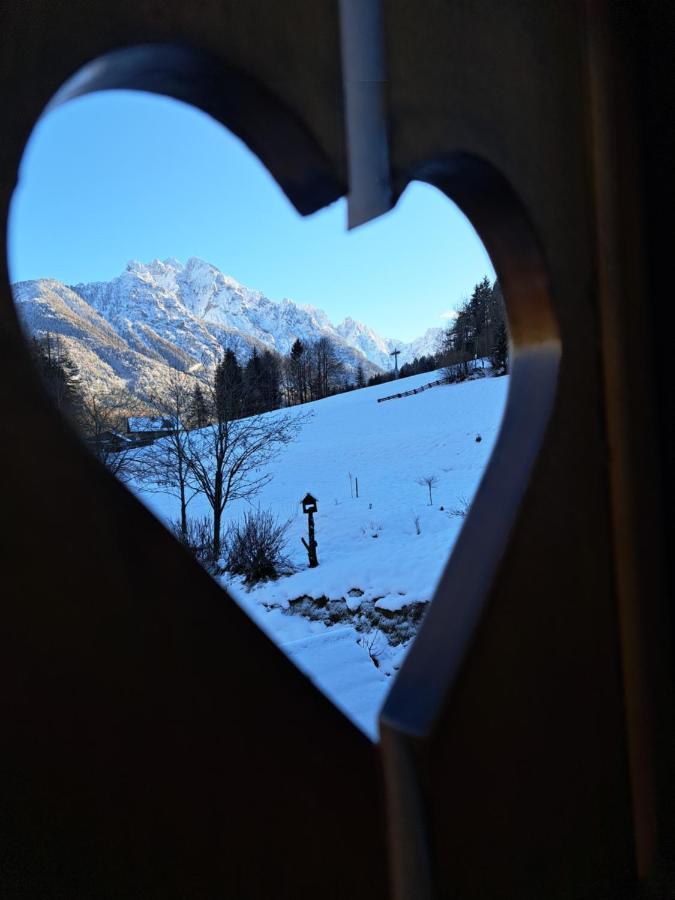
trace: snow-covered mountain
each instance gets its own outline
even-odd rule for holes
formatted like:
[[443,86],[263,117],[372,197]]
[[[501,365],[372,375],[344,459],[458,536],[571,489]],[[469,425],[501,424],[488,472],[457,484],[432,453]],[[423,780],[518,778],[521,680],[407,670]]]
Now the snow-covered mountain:
[[96,388],[125,386],[144,397],[156,389],[173,370],[199,375],[207,373],[221,356],[224,348],[232,348],[243,363],[255,347],[287,354],[296,338],[309,342],[324,336],[332,340],[349,373],[361,365],[367,375],[391,368],[391,352],[396,346],[401,352],[398,365],[435,351],[442,330],[432,328],[412,344],[383,338],[361,323],[349,318],[334,327],[323,310],[286,299],[276,302],[241,284],[212,265],[197,258],[190,258],[185,265],[174,259],[144,263],[132,261],[121,275],[109,281],[67,286],[55,280],[45,279],[15,283],[13,290],[21,321],[29,334],[59,333],[80,370],[84,381]]
[[430,355],[437,352],[443,332],[443,328],[430,328],[420,337],[409,343],[393,339],[384,339],[369,327],[347,316],[344,321],[335,327],[336,332],[351,346],[359,350],[372,362],[384,370],[389,370],[392,366],[391,354],[394,349],[400,350],[399,366],[422,356]]

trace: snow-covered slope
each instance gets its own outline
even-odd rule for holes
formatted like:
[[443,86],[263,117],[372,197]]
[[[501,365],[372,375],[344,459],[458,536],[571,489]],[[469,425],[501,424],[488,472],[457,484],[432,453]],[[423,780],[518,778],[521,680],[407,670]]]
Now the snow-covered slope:
[[[341,709],[371,735],[375,736],[377,713],[404,654],[407,644],[391,646],[383,634],[373,633],[380,664],[375,668],[363,644],[364,633],[355,629],[355,619],[368,606],[389,613],[429,602],[463,522],[463,515],[474,494],[493,449],[503,411],[509,378],[503,377],[435,387],[417,395],[377,404],[377,398],[392,394],[392,384],[367,388],[291,409],[290,415],[314,414],[297,437],[269,468],[272,480],[255,499],[256,506],[273,511],[282,522],[288,520],[288,550],[297,573],[247,591],[239,581],[222,580],[253,617]],[[298,501],[309,491],[319,499],[316,520],[319,566],[310,570],[300,538],[307,535],[307,521]],[[322,608],[346,617],[334,626],[293,613],[302,597],[321,599]],[[145,503],[165,522],[178,517],[175,499],[155,494],[142,495],[142,485],[135,485]],[[434,372],[397,381],[398,391],[420,386],[438,377]],[[241,516],[247,508],[243,501],[226,506],[224,524]],[[209,507],[200,495],[191,502],[190,516],[208,515]],[[435,476],[431,506],[427,487],[418,483],[419,476]],[[359,480],[359,498],[352,497],[349,475]]]
[[329,336],[349,373],[361,364],[367,376],[391,367],[391,349],[400,348],[399,365],[436,350],[441,329],[429,329],[423,337],[409,344],[379,337],[373,330],[349,317],[335,327],[322,310],[286,299],[276,303],[257,291],[251,290],[200,259],[190,258],[185,265],[174,259],[144,263],[132,260],[121,275],[109,281],[67,286],[50,279],[22,282],[13,285],[21,319],[30,334],[50,332],[62,334],[87,383],[116,387],[118,378],[131,390],[143,394],[146,386],[173,369],[185,372],[207,372],[222,355],[223,348],[232,348],[244,362],[255,347],[272,349],[286,355],[297,337],[306,342]]

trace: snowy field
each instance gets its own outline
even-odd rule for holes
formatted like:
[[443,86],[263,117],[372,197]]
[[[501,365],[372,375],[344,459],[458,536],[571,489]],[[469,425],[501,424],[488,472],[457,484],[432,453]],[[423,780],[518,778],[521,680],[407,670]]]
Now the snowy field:
[[[495,443],[506,399],[509,377],[491,378],[435,387],[414,396],[377,403],[378,398],[423,385],[440,377],[434,372],[336,396],[290,410],[293,415],[313,413],[296,442],[284,448],[271,467],[272,480],[256,498],[256,506],[273,511],[281,521],[288,521],[288,554],[296,568],[295,574],[247,590],[241,581],[223,576],[220,581],[236,600],[336,705],[370,737],[377,740],[377,716],[392,680],[405,655],[414,626],[404,624],[431,599]],[[307,535],[307,520],[299,503],[308,491],[317,498],[316,531],[319,567],[311,570],[300,538]],[[178,518],[177,501],[172,497],[136,491],[142,500],[165,522]],[[225,507],[224,522],[241,517],[249,506],[238,501]],[[209,506],[197,495],[188,508],[190,516],[208,516]],[[417,483],[422,476],[436,476],[431,506],[428,488]],[[396,637],[385,631],[392,622],[404,622]],[[359,497],[352,496],[358,478]]]

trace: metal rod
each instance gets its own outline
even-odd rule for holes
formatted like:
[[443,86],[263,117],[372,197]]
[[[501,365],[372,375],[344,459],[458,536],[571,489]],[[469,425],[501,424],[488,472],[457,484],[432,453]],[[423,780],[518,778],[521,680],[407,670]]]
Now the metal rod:
[[381,0],[339,0],[343,82],[346,116],[346,130],[349,182],[348,207],[348,228],[354,228],[388,211],[392,206],[385,95],[386,84]]

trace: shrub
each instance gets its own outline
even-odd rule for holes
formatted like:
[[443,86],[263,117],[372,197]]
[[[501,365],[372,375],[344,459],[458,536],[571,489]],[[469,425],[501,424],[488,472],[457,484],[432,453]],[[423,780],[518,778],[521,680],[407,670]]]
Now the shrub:
[[467,516],[471,503],[464,495],[459,495],[457,502],[457,506],[448,511],[450,516],[463,518]]
[[285,552],[285,532],[288,525],[288,521],[280,523],[269,510],[257,510],[245,513],[243,520],[230,525],[225,536],[225,567],[230,574],[242,576],[247,584],[251,585],[266,580],[273,580],[284,574],[290,574],[293,570]]
[[461,382],[467,380],[475,368],[475,360],[472,354],[452,351],[445,354],[445,363],[442,369],[442,377],[445,382],[451,384]]
[[363,632],[357,643],[365,649],[370,659],[376,668],[380,668],[380,660],[382,653],[382,649],[380,645],[380,632],[376,629],[369,629]]
[[187,529],[184,533],[178,520],[171,522],[171,529],[175,537],[185,548],[191,552],[198,561],[210,571],[214,568],[213,553],[213,533],[211,520],[208,516],[199,518],[187,518]]

